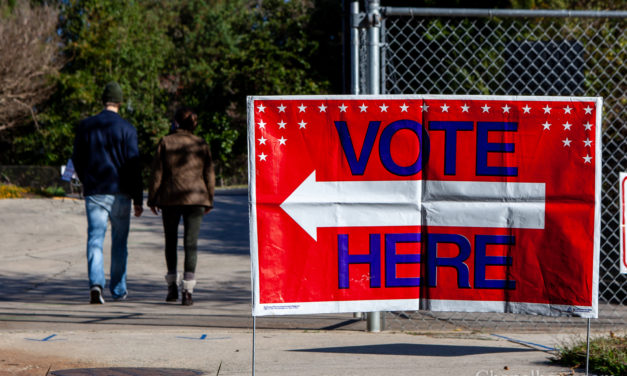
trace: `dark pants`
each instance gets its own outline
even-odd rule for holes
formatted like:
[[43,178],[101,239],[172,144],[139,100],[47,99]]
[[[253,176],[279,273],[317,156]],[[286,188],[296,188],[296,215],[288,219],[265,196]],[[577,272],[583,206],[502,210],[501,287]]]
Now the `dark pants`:
[[183,218],[184,230],[184,249],[185,253],[184,268],[185,275],[184,279],[194,279],[193,274],[195,271],[197,263],[197,245],[199,232],[205,208],[204,206],[165,206],[161,208],[162,210],[162,216],[165,235],[165,254],[166,262],[169,274],[176,274],[177,270],[177,253],[178,227],[181,217]]

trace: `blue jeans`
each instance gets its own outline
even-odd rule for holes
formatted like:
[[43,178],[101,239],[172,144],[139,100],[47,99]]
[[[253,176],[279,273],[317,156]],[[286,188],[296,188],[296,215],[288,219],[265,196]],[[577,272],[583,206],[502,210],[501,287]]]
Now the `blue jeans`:
[[105,279],[103,257],[103,245],[109,219],[111,223],[111,263],[109,288],[114,299],[121,298],[127,293],[126,284],[127,257],[128,253],[127,242],[130,225],[131,199],[127,195],[118,194],[114,195],[91,195],[85,197],[85,201],[88,224],[87,254],[88,274],[90,288],[97,285],[104,289],[105,285]]

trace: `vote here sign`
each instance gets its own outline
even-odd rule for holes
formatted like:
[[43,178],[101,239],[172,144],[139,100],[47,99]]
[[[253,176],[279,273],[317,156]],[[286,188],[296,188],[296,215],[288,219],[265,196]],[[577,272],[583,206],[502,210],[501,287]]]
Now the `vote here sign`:
[[501,312],[597,317],[601,151],[601,99],[572,97],[414,96],[270,96],[248,97],[250,228],[254,315],[414,310]]

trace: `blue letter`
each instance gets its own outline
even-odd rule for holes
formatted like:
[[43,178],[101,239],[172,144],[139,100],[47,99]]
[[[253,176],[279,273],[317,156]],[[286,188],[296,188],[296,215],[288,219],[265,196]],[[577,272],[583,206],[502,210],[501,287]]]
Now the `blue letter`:
[[[430,287],[436,287],[437,283],[437,267],[442,266],[446,266],[455,268],[457,272],[457,283],[459,288],[470,288],[469,277],[469,267],[463,262],[470,256],[471,250],[469,240],[462,236],[455,234],[429,234],[427,237],[428,281]],[[438,243],[449,243],[456,244],[459,250],[459,254],[455,257],[438,257],[437,254]]]
[[495,265],[512,266],[512,258],[508,256],[504,257],[500,256],[486,256],[486,246],[489,244],[496,244],[515,245],[515,240],[514,236],[496,235],[475,235],[475,255],[474,278],[475,288],[496,289],[515,289],[516,282],[512,280],[486,280],[486,265]]
[[380,260],[381,256],[380,249],[380,234],[370,234],[370,239],[369,254],[349,255],[348,250],[348,234],[338,234],[338,265],[339,287],[341,289],[345,289],[349,288],[349,264],[370,264],[370,288],[381,287],[381,274]]
[[429,124],[429,130],[445,130],[445,152],[444,171],[445,175],[456,175],[456,157],[457,131],[471,131],[474,129],[473,122],[455,121],[431,121]]
[[517,167],[491,166],[487,166],[488,152],[512,153],[515,149],[514,143],[492,143],[488,142],[488,133],[491,131],[517,131],[517,123],[513,122],[478,122],[477,126],[476,175],[480,176],[517,176]]
[[[415,121],[409,120],[399,120],[392,123],[385,128],[382,133],[379,142],[379,151],[381,162],[387,170],[396,175],[403,176],[413,175],[421,171],[423,165],[426,165],[429,155],[429,139],[421,124]],[[414,132],[420,142],[420,150],[416,162],[409,166],[403,167],[396,164],[393,160],[391,154],[391,140],[395,133],[402,129],[407,129]]]
[[380,121],[370,121],[368,127],[367,132],[364,140],[359,159],[357,159],[355,149],[347,125],[345,121],[335,121],[335,125],[338,133],[343,150],[353,175],[363,175],[369,159],[378,131],[380,125]]
[[407,233],[403,234],[386,234],[385,239],[385,251],[386,255],[385,264],[386,262],[385,271],[386,287],[413,287],[420,286],[420,278],[396,278],[396,264],[420,264],[420,254],[396,254],[396,243],[420,243],[420,233]]

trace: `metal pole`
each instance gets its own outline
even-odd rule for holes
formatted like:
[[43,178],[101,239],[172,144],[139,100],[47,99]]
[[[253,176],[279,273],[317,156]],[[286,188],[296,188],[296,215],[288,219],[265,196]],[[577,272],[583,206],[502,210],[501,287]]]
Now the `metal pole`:
[[590,375],[589,374],[589,363],[590,343],[590,328],[591,320],[589,317],[587,320],[587,337],[586,356],[586,376]]
[[369,94],[380,94],[380,52],[379,47],[381,18],[380,11],[380,0],[369,0],[368,5],[368,20],[369,24],[368,33],[368,68]]
[[381,312],[376,311],[378,312],[368,312],[367,315],[367,331],[370,332],[380,332],[381,330]]
[[[360,40],[359,35],[360,18],[359,13],[359,1],[352,1],[350,5],[350,21],[351,23],[350,28],[351,50],[350,48],[351,56],[351,89],[350,93],[356,95],[360,94],[359,75],[360,66],[359,59]],[[353,318],[358,319],[363,319],[364,317],[363,312],[353,312]]]
[[351,40],[351,93],[356,95],[359,94],[359,19],[359,1],[353,1],[350,6],[351,22],[350,36]]
[[[368,63],[368,94],[380,94],[380,52],[379,48],[381,19],[380,10],[380,0],[368,0]],[[381,312],[369,312],[367,315],[367,330],[370,332],[381,332]]]
[[522,18],[538,18],[542,17],[547,18],[627,18],[627,11],[575,10],[538,10],[516,9],[479,9],[457,8],[423,8],[401,7],[381,7],[380,11],[386,16],[404,16],[427,17],[491,17]]
[[252,351],[252,376],[256,375],[255,374],[255,348],[256,328],[256,316],[253,316],[253,332]]

